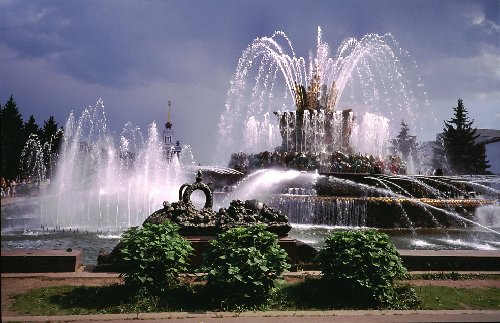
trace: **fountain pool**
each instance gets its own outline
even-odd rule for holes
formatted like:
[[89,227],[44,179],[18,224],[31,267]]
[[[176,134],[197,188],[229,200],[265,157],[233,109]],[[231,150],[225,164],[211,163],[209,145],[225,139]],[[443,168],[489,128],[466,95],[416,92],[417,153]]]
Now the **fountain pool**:
[[[119,242],[122,232],[76,230],[47,228],[43,230],[39,228],[25,229],[21,226],[7,230],[2,230],[1,249],[65,249],[70,248],[83,250],[83,264],[88,265],[96,265],[97,257],[101,250],[111,251]],[[443,230],[439,229],[390,229],[384,230],[398,249],[445,250],[500,250],[500,240],[497,234],[477,228]],[[337,230],[354,229],[351,227],[299,224],[293,224],[288,236],[311,245],[316,248],[320,248],[328,235]],[[23,208],[18,203],[14,203],[10,205],[11,211],[5,212],[2,206],[2,222],[11,220],[8,212],[16,212],[18,207]],[[488,227],[500,232],[500,226]]]

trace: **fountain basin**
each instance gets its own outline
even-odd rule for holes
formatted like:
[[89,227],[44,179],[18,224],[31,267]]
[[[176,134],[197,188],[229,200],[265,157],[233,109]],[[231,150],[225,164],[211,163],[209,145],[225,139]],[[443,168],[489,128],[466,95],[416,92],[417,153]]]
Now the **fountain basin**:
[[404,265],[408,269],[414,271],[500,271],[500,251],[482,250],[398,250]]
[[467,199],[443,199],[388,197],[340,197],[324,196],[279,194],[273,196],[270,205],[288,215],[291,223],[301,224],[317,224],[333,226],[343,226],[389,228],[435,228],[468,227],[473,225],[474,212],[479,206],[494,205],[498,202],[491,200]]
[[76,272],[82,265],[82,250],[73,250],[70,248],[66,250],[49,249],[29,250],[1,250],[1,272],[5,273],[24,272],[22,273],[33,272]]

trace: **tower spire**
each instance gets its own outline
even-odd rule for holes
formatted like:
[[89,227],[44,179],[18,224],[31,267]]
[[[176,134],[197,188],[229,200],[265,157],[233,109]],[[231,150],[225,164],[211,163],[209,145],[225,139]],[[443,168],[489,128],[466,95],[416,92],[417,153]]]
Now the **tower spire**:
[[169,99],[168,104],[168,110],[167,123],[165,125],[167,129],[171,129],[172,125],[171,120],[171,102]]
[[183,148],[180,146],[180,142],[178,141],[174,144],[173,138],[174,132],[172,129],[171,114],[171,102],[169,99],[168,104],[168,110],[167,121],[165,124],[165,128],[163,132],[163,147],[164,155],[169,162],[175,154],[178,158]]

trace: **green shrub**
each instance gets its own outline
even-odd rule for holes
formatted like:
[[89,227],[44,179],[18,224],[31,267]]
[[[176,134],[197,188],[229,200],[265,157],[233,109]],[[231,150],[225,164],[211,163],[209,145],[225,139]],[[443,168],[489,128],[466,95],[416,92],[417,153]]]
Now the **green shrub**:
[[338,231],[332,234],[326,241],[324,246],[318,254],[318,259],[323,276],[338,295],[343,295],[344,299],[354,307],[367,307],[394,306],[399,307],[395,295],[395,279],[407,278],[407,270],[403,265],[398,253],[394,246],[389,240],[389,235],[370,229],[366,230]]
[[180,285],[179,274],[187,271],[189,257],[192,255],[193,249],[188,241],[179,235],[178,231],[179,227],[175,224],[168,221],[159,224],[145,223],[142,228],[135,227],[131,228],[124,232],[122,240],[121,256],[124,263],[122,276],[126,285],[130,287],[140,289],[149,294],[159,294],[176,287]]
[[287,254],[279,245],[276,235],[267,231],[263,224],[249,227],[239,227],[233,228],[219,235],[210,242],[211,251],[204,255],[204,265],[202,269],[206,274],[207,286],[216,300],[228,307],[232,307],[236,305],[244,305],[255,304],[263,301],[268,297],[276,279],[280,276],[282,272],[288,269]]

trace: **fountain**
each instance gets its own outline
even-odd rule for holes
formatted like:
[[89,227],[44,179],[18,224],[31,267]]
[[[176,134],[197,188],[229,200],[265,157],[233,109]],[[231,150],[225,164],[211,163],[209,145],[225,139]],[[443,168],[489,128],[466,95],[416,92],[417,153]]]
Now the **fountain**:
[[[220,119],[217,150],[218,164],[230,167],[203,167],[204,178],[213,192],[214,208],[244,208],[262,202],[288,216],[292,228],[288,235],[319,248],[327,234],[340,228],[373,227],[388,229],[396,247],[424,249],[500,249],[499,234],[498,176],[454,177],[409,174],[404,160],[397,156],[388,156],[388,138],[394,138],[402,119],[413,129],[423,129],[419,115],[427,114],[425,94],[410,56],[400,49],[391,35],[367,35],[360,40],[350,38],[344,41],[333,58],[318,28],[317,51],[309,55],[309,62],[296,55],[289,39],[283,32],[277,32],[271,37],[258,38],[243,52],[228,92],[225,111]],[[115,247],[122,231],[129,227],[141,225],[150,214],[168,217],[177,208],[178,188],[196,171],[190,149],[184,147],[179,159],[165,160],[156,124],[152,124],[145,139],[138,129],[127,123],[117,142],[108,132],[102,101],[86,109],[77,120],[72,113],[65,126],[65,136],[55,177],[40,196],[27,199],[14,206],[2,205],[2,248],[80,247],[86,250],[84,262],[91,263],[96,260],[99,249]],[[31,158],[39,151],[35,142],[31,142],[32,152],[24,156]],[[231,200],[252,201],[256,199],[261,202],[233,205]],[[41,166],[29,159],[29,163],[38,174]],[[423,167],[415,168],[423,174],[431,172]],[[193,217],[192,221],[204,223],[205,218]],[[214,222],[212,210],[206,224]],[[198,205],[193,195],[194,208]]]
[[[283,32],[276,32],[273,36],[258,38],[244,50],[228,91],[226,107],[219,124],[219,156],[231,156],[228,166],[250,174],[228,198],[258,198],[288,215],[297,232],[317,227],[372,227],[391,229],[408,229],[413,236],[422,228],[433,228],[449,237],[451,228],[472,228],[485,233],[487,241],[483,248],[498,248],[498,231],[480,223],[478,213],[498,214],[499,190],[487,186],[499,181],[495,176],[470,179],[461,177],[429,176],[431,171],[425,164],[415,169],[420,173],[407,175],[407,163],[414,163],[397,155],[389,156],[389,138],[396,136],[401,119],[415,130],[423,128],[422,114],[431,115],[433,111],[426,111],[426,96],[410,56],[401,49],[391,35],[368,34],[360,40],[349,38],[342,43],[334,57],[330,56],[329,45],[322,40],[322,30],[318,28],[316,53],[309,53],[309,60],[296,56],[290,40]],[[489,183],[482,186],[476,180]]]
[[85,110],[77,121],[71,114],[65,126],[65,136],[60,155],[59,168],[47,192],[43,198],[41,220],[43,226],[108,230],[118,231],[141,224],[145,216],[153,212],[166,199],[170,199],[176,194],[172,189],[180,184],[184,180],[177,157],[170,162],[165,157],[156,124],[152,123],[148,131],[148,137],[144,140],[138,128],[129,123],[125,125],[119,140],[116,144],[107,130],[103,101],[98,101],[96,105]]

